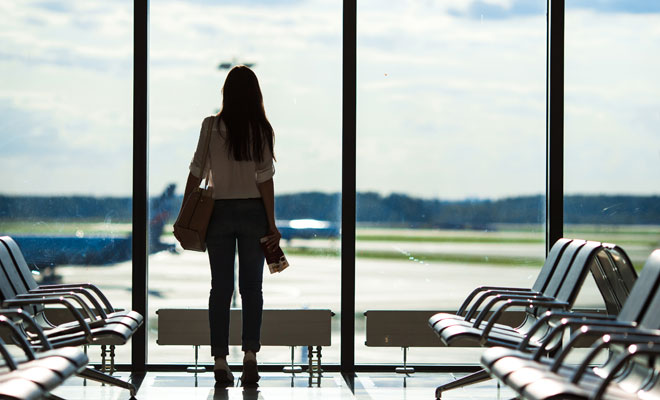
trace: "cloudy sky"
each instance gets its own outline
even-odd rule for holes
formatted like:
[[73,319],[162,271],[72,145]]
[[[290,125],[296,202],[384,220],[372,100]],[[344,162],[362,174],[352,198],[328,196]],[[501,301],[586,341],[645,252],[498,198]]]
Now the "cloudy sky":
[[[545,180],[545,0],[359,0],[358,11],[358,190],[452,199],[489,198],[543,193]],[[276,189],[281,193],[316,190],[335,193],[341,184],[341,2],[336,0],[182,1],[152,0],[150,22],[150,190],[156,194],[171,181],[183,185],[203,117],[218,111],[225,72],[216,67],[224,61],[253,62],[262,85],[267,113],[276,131]],[[71,0],[67,1],[28,0],[0,3],[0,163],[2,170],[0,193],[127,195],[131,192],[132,126],[132,1]],[[660,194],[660,73],[660,3],[655,0],[569,0],[566,22],[566,190],[570,193],[615,193]]]

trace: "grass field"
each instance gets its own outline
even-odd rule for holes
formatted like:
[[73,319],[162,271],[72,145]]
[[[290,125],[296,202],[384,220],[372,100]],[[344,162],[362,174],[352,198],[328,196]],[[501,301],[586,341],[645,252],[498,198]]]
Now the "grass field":
[[[439,253],[429,254],[419,254],[413,255],[413,253],[397,251],[380,251],[356,250],[356,258],[386,259],[391,260],[407,260],[417,262],[445,262],[458,263],[481,264],[503,265],[512,266],[532,266],[536,267],[543,263],[543,258],[539,257],[535,258],[496,256],[483,256],[464,254],[443,254]],[[336,249],[325,249],[302,247],[287,247],[284,249],[287,254],[317,256],[340,256],[340,251]]]

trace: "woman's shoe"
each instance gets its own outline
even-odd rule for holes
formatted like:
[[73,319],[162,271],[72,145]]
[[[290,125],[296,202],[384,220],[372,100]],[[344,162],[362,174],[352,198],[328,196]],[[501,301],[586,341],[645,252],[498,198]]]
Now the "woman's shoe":
[[228,385],[233,384],[234,377],[226,361],[226,359],[222,358],[217,358],[215,361],[214,370],[214,374],[215,380],[217,385]]
[[214,375],[216,384],[221,386],[224,385],[229,385],[233,384],[234,378],[234,377],[230,370],[218,369],[214,369]]
[[241,385],[250,385],[255,384],[259,381],[260,377],[258,373],[257,363],[255,354],[252,352],[246,352],[243,362],[243,370],[241,378]]

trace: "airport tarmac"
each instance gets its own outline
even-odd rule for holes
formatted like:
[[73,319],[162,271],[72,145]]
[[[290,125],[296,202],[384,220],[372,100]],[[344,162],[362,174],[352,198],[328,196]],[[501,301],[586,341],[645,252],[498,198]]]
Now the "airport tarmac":
[[[407,259],[367,259],[357,258],[356,263],[356,361],[364,363],[395,363],[401,361],[401,348],[369,348],[364,345],[364,320],[361,316],[364,311],[373,309],[412,310],[456,309],[472,289],[483,284],[508,286],[531,287],[539,267],[510,267],[498,265],[437,262],[423,262]],[[149,363],[193,363],[193,347],[179,346],[158,346],[156,311],[161,308],[207,308],[210,275],[207,254],[186,251],[177,253],[163,252],[149,256]],[[271,275],[266,268],[264,272],[264,308],[324,308],[339,313],[341,282],[340,258],[336,256],[310,256],[290,255],[289,259],[291,267],[280,273]],[[125,262],[105,267],[58,267],[57,272],[64,282],[90,281],[100,285],[116,307],[131,308],[131,262]],[[421,348],[409,350],[408,359],[410,363],[439,362],[477,362],[480,349]],[[339,362],[339,314],[333,318],[332,347],[324,349],[323,361],[327,363]],[[587,281],[578,300],[578,306],[593,307],[603,303],[592,281]],[[282,363],[290,360],[290,350],[286,348],[263,348],[260,354],[260,361]],[[130,362],[130,347],[125,345],[117,351],[119,363]],[[544,250],[537,245],[519,245],[525,247],[524,252],[538,251],[541,259]],[[207,347],[200,350],[200,362],[210,362],[211,358]],[[231,358],[240,361],[239,348],[232,348]],[[303,357],[304,350],[297,349],[296,359]],[[380,243],[383,248],[391,248],[392,243]],[[457,246],[463,251],[476,246]],[[410,250],[409,243],[397,244]],[[91,351],[92,360],[99,358]],[[240,297],[235,305],[240,308]]]
[[[399,253],[406,255],[421,257],[426,255],[469,256],[483,257],[486,263],[488,257],[508,257],[518,259],[530,259],[540,265],[545,256],[545,245],[541,243],[488,243],[478,242],[472,243],[446,242],[409,241],[403,242],[371,240],[367,241],[356,241],[356,251],[373,251]],[[341,246],[340,240],[327,240],[323,239],[311,240],[293,239],[288,242],[286,246],[306,248],[339,250]],[[624,247],[627,253],[635,263],[642,263],[653,249],[647,245],[637,244],[626,244]]]

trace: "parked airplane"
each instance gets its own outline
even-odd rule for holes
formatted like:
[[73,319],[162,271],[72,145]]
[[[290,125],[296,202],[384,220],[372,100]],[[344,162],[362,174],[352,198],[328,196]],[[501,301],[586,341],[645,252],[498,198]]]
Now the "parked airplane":
[[[132,235],[118,237],[108,236],[87,236],[82,233],[72,236],[12,235],[19,246],[28,264],[44,272],[48,275],[54,275],[54,267],[61,265],[70,265],[93,266],[112,264],[132,259]],[[160,239],[165,225],[169,220],[172,208],[171,202],[174,198],[175,184],[170,184],[159,198],[152,199],[150,209],[153,215],[150,220],[149,233],[149,254],[165,250],[175,251],[174,244],[163,243]]]
[[290,240],[294,238],[310,239],[321,238],[337,238],[340,234],[340,230],[338,225],[329,221],[325,221],[313,219],[295,219],[293,220],[280,220],[276,221],[277,226],[282,236],[282,240]]

